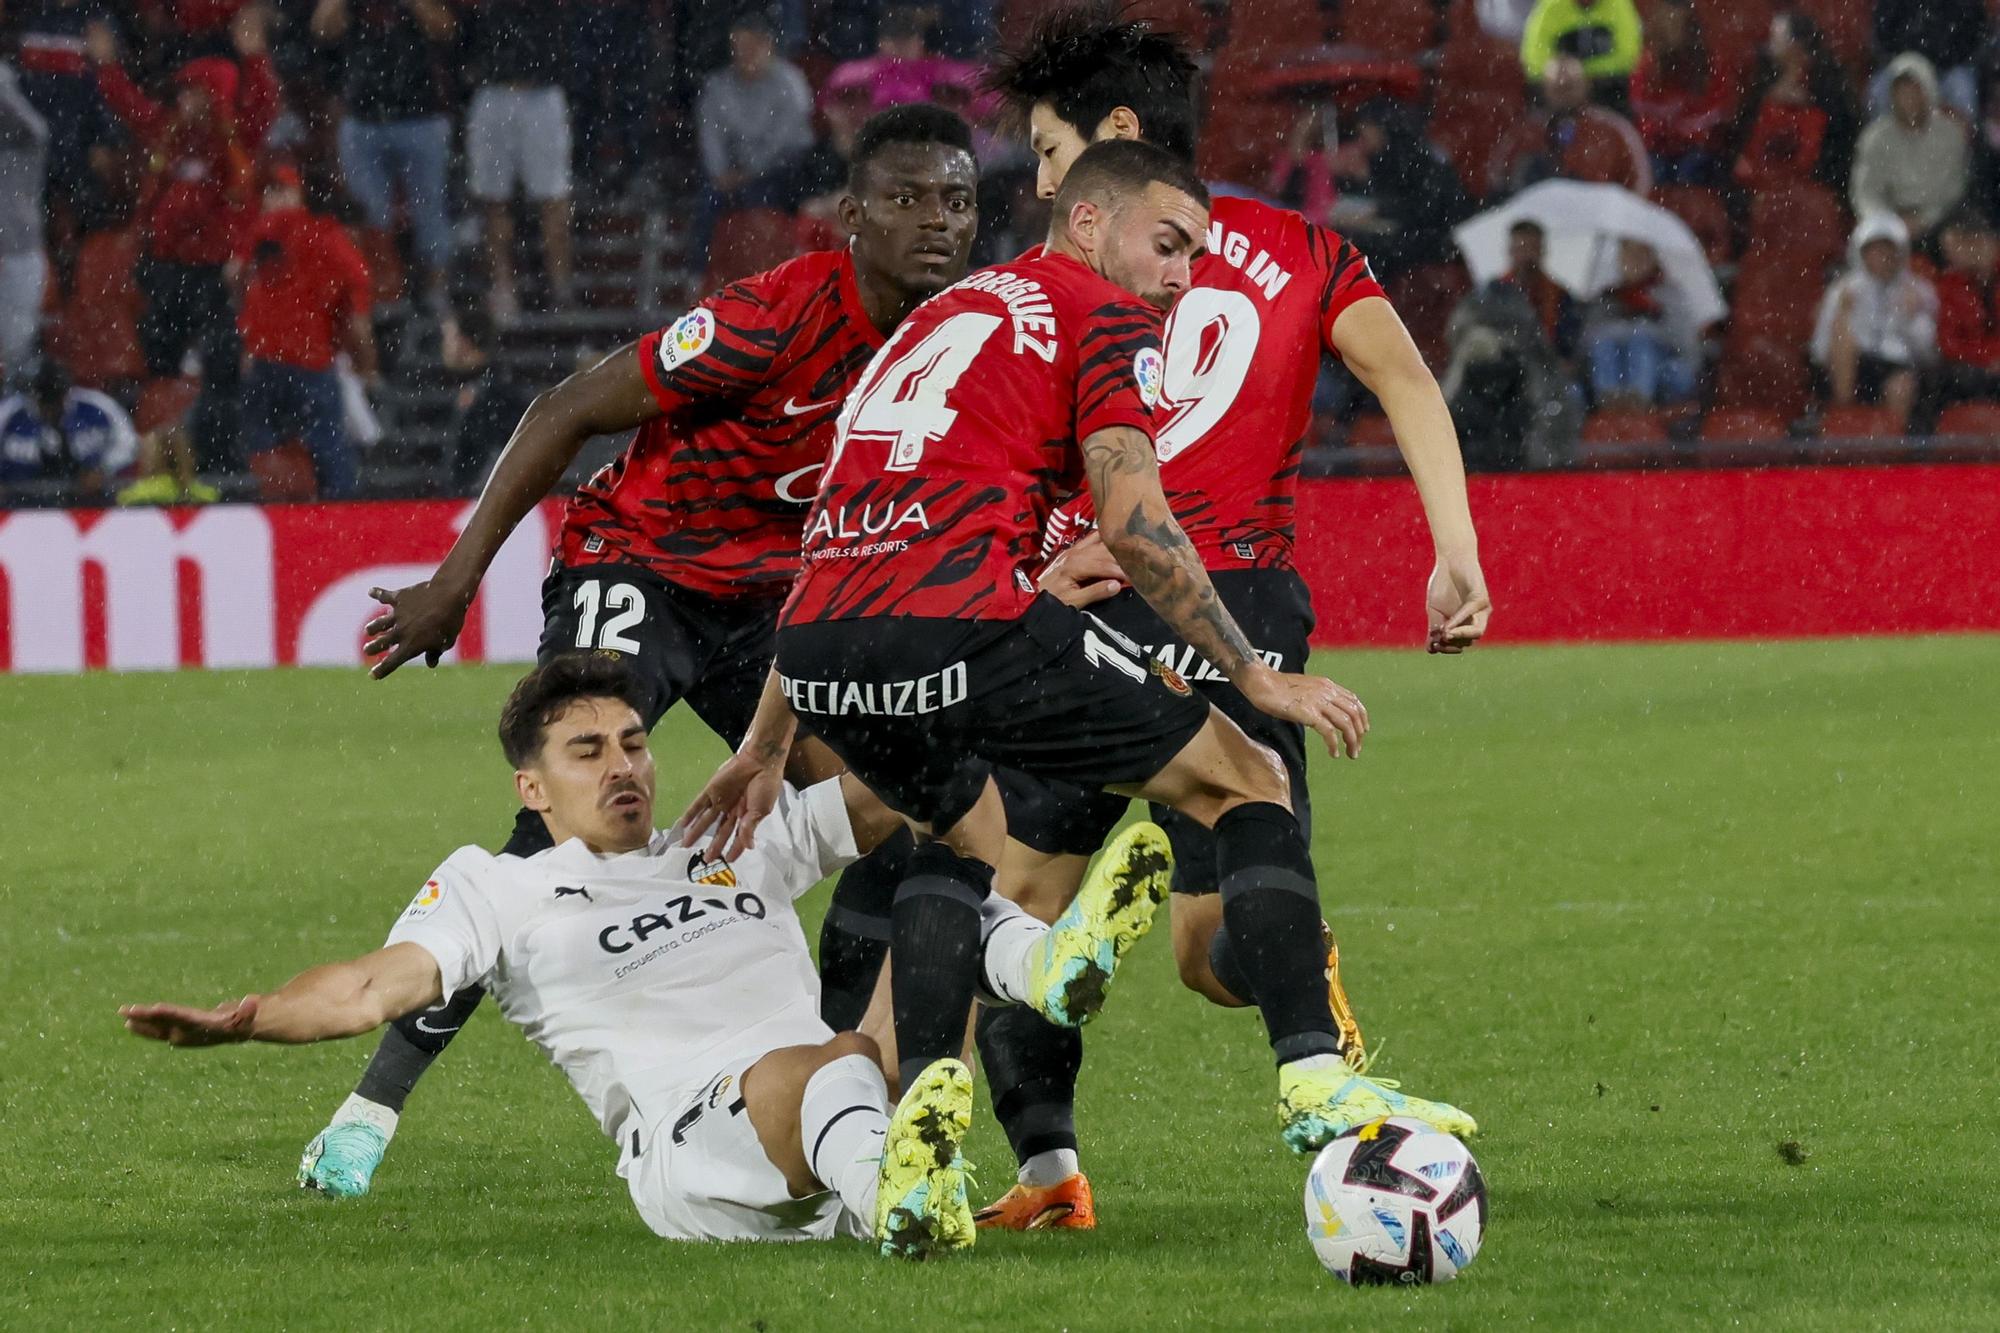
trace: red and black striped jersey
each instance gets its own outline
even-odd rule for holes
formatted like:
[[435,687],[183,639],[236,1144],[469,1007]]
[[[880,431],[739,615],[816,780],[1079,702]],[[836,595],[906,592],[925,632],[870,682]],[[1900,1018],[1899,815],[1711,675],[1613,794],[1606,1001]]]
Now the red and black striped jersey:
[[580,488],[566,510],[556,556],[566,567],[618,561],[647,567],[669,582],[715,596],[779,596],[798,572],[800,535],[842,402],[883,339],[862,308],[851,254],[845,250],[810,253],[726,287],[667,328],[645,336],[636,347],[643,373],[664,414],[642,426],[624,453]]
[[[1244,198],[1218,197],[1213,202],[1206,254],[1194,267],[1192,288],[1180,298],[1165,325],[1166,378],[1156,435],[1163,485],[1178,520],[1209,569],[1291,567],[1296,487],[1323,349],[1331,353],[1333,324],[1356,301],[1385,294],[1355,245],[1293,212]],[[1049,529],[1051,554],[1088,527],[1093,515],[1087,496],[1056,514]]]
[[890,616],[1009,620],[1022,614],[1036,594],[1031,576],[1050,511],[1083,484],[1080,442],[1099,430],[1126,425],[1152,435],[1152,409],[1163,372],[1159,313],[1068,256],[1058,253],[984,269],[918,308],[871,363],[842,412],[835,445],[805,532],[802,570],[780,624]]

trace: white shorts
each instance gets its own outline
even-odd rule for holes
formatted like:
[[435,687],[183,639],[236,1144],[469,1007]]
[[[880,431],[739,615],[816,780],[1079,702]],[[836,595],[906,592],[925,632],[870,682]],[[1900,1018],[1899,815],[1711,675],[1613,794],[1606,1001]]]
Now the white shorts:
[[465,144],[468,161],[468,190],[479,202],[507,202],[513,197],[517,183],[525,197],[537,202],[565,198],[571,194],[571,135],[566,96],[560,88],[522,88],[486,85],[476,91],[467,116]]
[[628,1187],[642,1219],[657,1235],[674,1240],[725,1241],[800,1241],[867,1236],[868,1230],[845,1210],[831,1190],[801,1199],[792,1197],[782,1173],[766,1156],[741,1097],[742,1075],[762,1054],[738,1060],[671,1109],[667,1116],[643,1131],[651,1137],[629,1164]]

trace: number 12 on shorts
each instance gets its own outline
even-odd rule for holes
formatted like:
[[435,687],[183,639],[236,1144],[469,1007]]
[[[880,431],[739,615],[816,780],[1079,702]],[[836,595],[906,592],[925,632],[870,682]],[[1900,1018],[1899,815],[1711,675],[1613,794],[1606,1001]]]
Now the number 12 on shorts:
[[[633,654],[640,653],[640,643],[624,633],[643,620],[645,612],[644,595],[635,585],[620,582],[606,587],[602,580],[589,580],[578,584],[573,595],[573,606],[578,613],[576,647],[583,649],[598,648]],[[598,622],[601,609],[617,612],[604,620],[600,629]]]

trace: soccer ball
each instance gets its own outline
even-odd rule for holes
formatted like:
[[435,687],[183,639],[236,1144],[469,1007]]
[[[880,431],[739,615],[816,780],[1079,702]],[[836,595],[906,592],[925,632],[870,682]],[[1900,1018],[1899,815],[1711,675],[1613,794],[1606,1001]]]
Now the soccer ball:
[[1372,1121],[1333,1140],[1321,1150],[1309,1171],[1303,1196],[1307,1234],[1321,1263],[1337,1277],[1354,1285],[1448,1282],[1474,1260],[1486,1225],[1486,1193],[1481,1173],[1462,1141],[1411,1118],[1396,1117]]

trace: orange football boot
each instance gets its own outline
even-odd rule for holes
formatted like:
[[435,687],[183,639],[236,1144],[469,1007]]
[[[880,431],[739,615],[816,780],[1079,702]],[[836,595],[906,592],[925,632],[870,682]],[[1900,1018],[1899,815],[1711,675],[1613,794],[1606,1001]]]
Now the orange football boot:
[[978,1228],[1023,1231],[1051,1229],[1095,1229],[1093,1196],[1087,1177],[1078,1172],[1053,1186],[1034,1187],[1016,1183],[1003,1197],[974,1214]]

